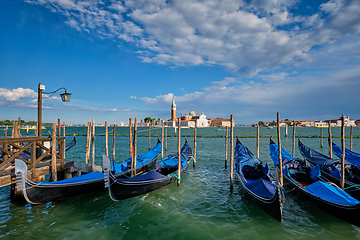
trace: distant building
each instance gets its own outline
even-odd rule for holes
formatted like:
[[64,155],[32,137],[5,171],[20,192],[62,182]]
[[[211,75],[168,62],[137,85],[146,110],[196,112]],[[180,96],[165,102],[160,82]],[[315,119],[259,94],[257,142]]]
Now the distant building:
[[[327,122],[331,122],[331,126],[334,126],[341,127],[342,123],[342,115],[339,119],[327,120],[325,121]],[[346,117],[345,115],[345,127],[354,126],[356,126],[355,120],[351,120],[350,117]]]
[[328,127],[328,123],[323,121],[315,121],[314,124],[315,127]]
[[[197,127],[203,128],[204,127],[208,127],[210,122],[206,119],[206,115],[202,114],[200,115],[196,115],[195,111],[192,109],[188,116],[186,113],[184,117],[182,113],[181,116],[181,127],[189,127],[194,128],[197,121]],[[173,99],[171,107],[171,119],[162,121],[162,125],[169,127],[174,127],[178,126],[178,118],[176,118],[176,106],[174,98]]]
[[210,126],[213,127],[230,127],[231,125],[231,119],[227,119],[213,118],[214,119],[209,119],[210,121]]

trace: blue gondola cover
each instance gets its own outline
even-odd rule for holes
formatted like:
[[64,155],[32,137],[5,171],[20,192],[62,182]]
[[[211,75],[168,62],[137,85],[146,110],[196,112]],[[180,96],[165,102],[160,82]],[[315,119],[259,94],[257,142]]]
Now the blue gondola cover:
[[305,187],[307,192],[329,202],[334,202],[339,204],[355,206],[360,203],[360,201],[352,197],[347,193],[339,188],[320,181],[316,181],[316,182],[306,187]]
[[104,174],[98,171],[97,171],[82,175],[72,178],[58,181],[52,182],[44,182],[38,184],[40,185],[58,185],[63,184],[80,183],[95,180],[102,179],[104,178]]
[[[161,150],[161,143],[158,143],[153,149],[146,153],[137,155],[136,163],[136,167],[139,167],[144,165],[153,159],[158,155]],[[132,157],[129,157],[129,158],[122,162],[118,164],[112,161],[111,164],[111,166],[114,172],[114,174],[119,174],[127,171],[131,169],[131,165]]]
[[[345,160],[355,165],[360,168],[360,154],[353,152],[346,148],[345,149]],[[340,158],[341,158],[342,150],[342,148],[334,144],[332,148],[333,152]]]
[[258,179],[249,183],[247,182],[244,183],[248,189],[249,189],[257,195],[261,196],[265,198],[272,198],[276,192],[276,185],[272,183],[261,178]]
[[[274,144],[270,144],[270,154],[275,166],[279,165],[279,154],[278,145]],[[283,159],[288,159],[292,160],[296,158],[294,157],[282,148],[281,151],[282,160]]]
[[318,180],[318,177],[322,176],[321,175],[320,169],[319,165],[314,166],[316,167],[311,167],[310,170],[310,174],[309,174],[311,179],[316,180]]

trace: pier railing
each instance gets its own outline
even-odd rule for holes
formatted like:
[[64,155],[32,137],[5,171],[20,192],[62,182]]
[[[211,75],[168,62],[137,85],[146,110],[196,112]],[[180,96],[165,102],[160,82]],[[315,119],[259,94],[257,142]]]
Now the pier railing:
[[[51,146],[52,138],[31,137],[24,137],[22,138],[10,138],[0,139],[0,150],[2,153],[2,161],[0,164],[0,187],[8,185],[15,181],[11,178],[14,174],[15,163],[15,159],[22,159],[27,165],[31,173],[31,177],[34,181],[37,176],[44,175],[50,173],[52,161],[55,159],[57,168],[62,169],[64,167],[65,155],[65,137],[57,137],[55,142],[53,142]],[[51,153],[53,148],[57,150],[54,159]]]

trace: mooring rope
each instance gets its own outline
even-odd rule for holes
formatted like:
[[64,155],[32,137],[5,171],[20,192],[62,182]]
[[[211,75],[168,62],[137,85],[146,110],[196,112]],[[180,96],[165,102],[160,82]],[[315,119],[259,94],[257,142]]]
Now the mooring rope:
[[[356,187],[359,187],[360,185],[360,184],[356,184],[345,188],[343,189],[346,190]],[[360,188],[358,188],[354,190],[350,190],[347,192],[358,191],[360,190]]]
[[180,178],[176,175],[172,173],[167,175],[170,176],[170,175],[176,177],[180,182],[181,180],[181,176]]

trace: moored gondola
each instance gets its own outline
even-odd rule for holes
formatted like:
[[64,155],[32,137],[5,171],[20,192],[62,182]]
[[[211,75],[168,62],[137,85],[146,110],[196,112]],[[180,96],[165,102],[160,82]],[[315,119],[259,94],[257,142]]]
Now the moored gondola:
[[[340,187],[341,169],[341,159],[334,159],[320,153],[306,146],[302,143],[300,138],[298,142],[299,146],[299,150],[301,154],[312,166],[319,165],[322,175],[327,179]],[[348,161],[345,161],[345,175],[344,190],[356,199],[360,200],[360,170],[358,166]]]
[[[319,166],[311,167],[306,165],[304,160],[294,157],[288,153],[282,148],[281,151],[283,168],[284,188],[292,192],[292,190],[301,196],[304,197],[318,207],[337,217],[357,226],[360,226],[360,220],[359,216],[360,212],[360,201],[354,198],[347,193],[331,183],[325,182],[327,180],[321,177]],[[278,147],[270,138],[270,155],[276,166],[279,170],[279,158],[278,156],[279,152]]]
[[237,139],[237,143],[235,147],[235,156],[236,172],[239,180],[242,186],[245,190],[249,197],[257,204],[267,213],[278,221],[282,222],[282,210],[285,199],[281,186],[278,184],[271,174],[269,170],[268,163],[264,166],[262,161],[253,155],[249,149],[245,146]]
[[[355,165],[359,168],[360,166],[360,154],[352,151],[346,148],[345,149],[345,160]],[[332,150],[335,154],[337,157],[341,158],[342,151],[342,147],[339,146],[334,143],[332,143]],[[360,182],[360,177],[359,180]]]
[[[161,189],[169,186],[177,180],[178,168],[178,154],[174,154],[166,157],[161,162],[156,164],[157,165],[155,170],[152,170],[142,175],[127,179],[116,178],[111,171],[108,157],[105,155],[103,155],[103,164],[105,179],[105,186],[108,190],[111,200],[117,201],[141,195]],[[192,151],[186,139],[185,143],[181,150],[181,175],[187,169],[191,161],[192,157]]]
[[[42,182],[44,183],[35,182],[27,178],[27,165],[22,160],[16,159],[15,164],[15,172],[17,176],[17,187],[18,191],[22,191],[23,195],[27,202],[34,204],[40,204],[82,194],[98,191],[104,189],[104,172],[96,171],[68,179],[52,182]],[[153,149],[146,153],[137,155],[136,171],[139,175],[150,170],[155,167],[154,166],[158,157],[161,152],[161,144],[159,140],[157,144]],[[118,164],[113,163],[112,166],[115,176],[119,178],[124,178],[129,176],[129,171],[131,168],[131,158],[128,159]]]

